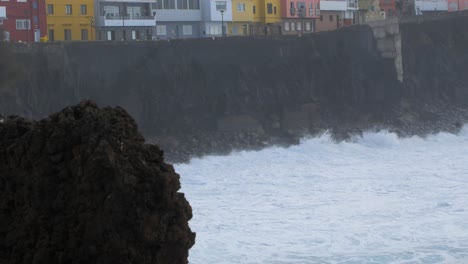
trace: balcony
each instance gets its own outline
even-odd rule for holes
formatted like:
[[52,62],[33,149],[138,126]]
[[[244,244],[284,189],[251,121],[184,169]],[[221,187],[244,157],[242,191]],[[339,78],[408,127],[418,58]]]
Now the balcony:
[[99,18],[100,22],[100,25],[106,27],[121,27],[125,26],[132,27],[144,26],[148,27],[155,26],[155,17],[153,16],[123,16],[119,15],[107,14],[106,16],[102,16]]

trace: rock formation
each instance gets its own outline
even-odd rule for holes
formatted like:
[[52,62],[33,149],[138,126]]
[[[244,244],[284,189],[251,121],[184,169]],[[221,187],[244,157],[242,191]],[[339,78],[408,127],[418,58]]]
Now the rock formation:
[[156,145],[144,144],[144,138],[138,133],[136,124],[123,108],[99,108],[91,102],[83,102],[76,106],[69,107],[40,121],[30,121],[16,116],[0,117],[0,263],[113,263],[187,263],[188,250],[194,243],[195,235],[187,225],[192,216],[191,208],[183,194],[177,192],[180,188],[179,176],[169,164],[164,163],[162,151]]

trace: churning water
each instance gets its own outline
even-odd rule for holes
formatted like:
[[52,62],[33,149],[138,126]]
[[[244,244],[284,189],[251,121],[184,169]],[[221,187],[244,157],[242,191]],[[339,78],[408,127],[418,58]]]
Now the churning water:
[[181,174],[183,191],[193,207],[194,216],[190,223],[191,229],[197,233],[196,244],[190,251],[190,263],[200,264],[221,263],[445,263],[468,263],[468,125],[457,135],[442,133],[424,138],[416,137],[401,139],[394,134],[386,132],[368,133],[349,142],[333,143],[329,135],[303,140],[300,145],[287,148],[273,147],[255,152],[237,152],[227,156],[210,156],[193,160],[188,164],[176,164],[176,171]]

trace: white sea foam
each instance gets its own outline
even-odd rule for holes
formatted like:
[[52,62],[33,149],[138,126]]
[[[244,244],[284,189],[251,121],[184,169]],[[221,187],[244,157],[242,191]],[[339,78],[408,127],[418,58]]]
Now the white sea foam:
[[457,135],[442,133],[424,138],[415,137],[402,139],[389,132],[367,133],[348,142],[333,143],[329,135],[303,140],[300,145],[287,148],[273,147],[256,152],[240,151],[227,156],[210,156],[193,160],[188,164],[176,164],[176,171],[181,174],[183,191],[193,207],[194,218],[189,222],[191,227],[197,234],[196,243],[190,252],[190,263],[200,264],[225,263],[468,263],[468,125]]

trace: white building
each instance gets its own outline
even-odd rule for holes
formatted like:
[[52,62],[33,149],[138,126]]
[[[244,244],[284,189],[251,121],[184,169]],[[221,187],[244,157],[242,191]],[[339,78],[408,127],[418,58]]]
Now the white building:
[[157,0],[152,5],[152,11],[155,13],[157,26],[156,27],[156,38],[159,39],[184,38],[194,38],[202,36],[201,31],[202,12],[201,9],[200,1],[207,1],[205,0]]
[[202,5],[203,21],[201,27],[203,36],[222,36],[223,32],[227,35],[227,23],[232,21],[232,0],[203,0]]
[[346,19],[350,19],[354,20],[356,16],[356,13],[359,9],[358,1],[356,0],[335,0],[337,1],[331,0],[321,0],[320,3],[320,7],[321,11],[334,11],[343,12],[343,18]]
[[96,32],[97,36],[97,40],[149,40],[153,39],[154,34],[156,27],[156,21],[150,5],[156,1],[154,0],[95,0]]
[[448,4],[447,0],[415,0],[415,11],[416,15],[421,15],[425,13],[436,12],[447,12],[448,10]]

